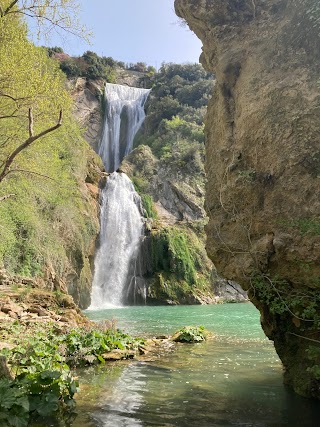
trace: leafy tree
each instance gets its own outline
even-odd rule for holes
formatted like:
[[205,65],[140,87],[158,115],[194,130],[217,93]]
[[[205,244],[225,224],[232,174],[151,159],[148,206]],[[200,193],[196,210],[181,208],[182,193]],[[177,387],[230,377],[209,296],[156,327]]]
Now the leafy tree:
[[[41,275],[48,266],[55,271],[58,277],[62,276],[72,261],[75,252],[83,253],[96,231],[92,219],[82,217],[80,212],[86,212],[85,202],[78,197],[78,180],[84,179],[88,150],[72,117],[71,111],[72,101],[64,86],[65,77],[59,69],[59,63],[48,57],[46,49],[36,47],[27,40],[27,27],[18,13],[1,13],[0,22],[0,200],[0,265],[12,272],[30,276]],[[7,4],[1,2],[3,12]]]
[[205,71],[203,67],[198,64],[181,64],[167,63],[163,63],[159,71],[159,79],[169,80],[177,76],[181,77],[181,78],[190,82],[194,82],[212,77],[212,74]]
[[115,78],[114,70],[118,65],[117,61],[110,57],[101,57],[94,52],[90,51],[86,51],[80,58],[76,57],[69,57],[61,60],[59,57],[56,59],[60,60],[60,67],[62,71],[66,74],[68,78],[79,77],[85,77],[93,80],[102,79],[106,80],[108,82],[113,82]]
[[60,62],[60,69],[69,77],[77,77],[81,75],[81,70],[77,63],[77,62],[70,58],[70,59],[65,60]]
[[209,97],[212,91],[212,82],[209,80],[201,80],[191,85],[185,85],[180,88],[176,90],[176,96],[178,100],[181,104],[184,104],[196,107],[196,108],[200,108],[207,105]]
[[42,34],[47,38],[53,30],[57,32],[61,31],[70,33],[76,36],[87,40],[91,37],[91,33],[82,25],[78,17],[79,13],[79,4],[77,0],[0,0],[0,18],[11,15],[22,16],[20,15],[33,19],[36,23],[38,35]]
[[152,149],[153,153],[163,161],[169,164],[187,168],[198,174],[203,172],[204,142],[204,130],[203,121],[208,101],[212,93],[213,85],[213,76],[205,71],[200,64],[176,64],[170,63],[161,65],[160,71],[151,77],[149,83],[153,88],[147,103],[147,115],[143,130],[136,137],[136,146],[140,143],[148,144]]
[[94,52],[90,51],[86,51],[82,56],[82,57],[85,61],[87,63],[91,65],[95,65],[99,63],[100,61],[100,59],[98,55]]
[[14,172],[12,165],[14,159],[16,163],[15,170],[21,170],[25,168],[24,164],[16,161],[23,151],[40,138],[57,129],[61,126],[62,119],[61,106],[70,111],[71,102],[67,93],[62,88],[63,79],[56,64],[48,58],[43,48],[37,48],[27,40],[27,30],[25,26],[17,15],[8,15],[0,18],[0,73],[1,77],[0,84],[0,120],[1,124],[0,139],[1,143],[0,162],[0,182],[10,173]]
[[130,64],[128,69],[130,70],[144,73],[147,72],[147,67],[146,63],[142,62],[138,62],[135,64]]
[[118,68],[119,67],[124,69],[125,67],[125,63],[122,61],[117,61]]
[[49,57],[53,57],[54,56],[58,53],[59,54],[64,53],[63,49],[60,47],[50,47],[52,48],[47,48],[48,53]]

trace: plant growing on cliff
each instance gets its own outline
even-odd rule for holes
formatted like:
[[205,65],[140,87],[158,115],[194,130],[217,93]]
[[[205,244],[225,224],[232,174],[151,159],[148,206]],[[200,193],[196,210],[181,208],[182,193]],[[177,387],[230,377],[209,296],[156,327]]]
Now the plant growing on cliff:
[[320,381],[320,347],[315,345],[310,345],[307,351],[308,356],[309,360],[313,363],[313,366],[308,368],[308,372],[312,373],[317,380]]
[[294,288],[285,280],[281,280],[275,277],[271,278],[266,274],[258,274],[251,279],[251,287],[250,291],[253,297],[257,297],[261,301],[267,305],[271,313],[280,315],[287,314],[294,319],[295,324],[299,325],[304,324],[303,329],[309,329],[318,330],[320,326],[320,295],[317,289],[303,288]]
[[295,228],[299,230],[302,235],[304,235],[308,234],[314,236],[319,236],[320,234],[320,219],[318,218],[301,218],[288,223],[289,227]]
[[154,236],[153,241],[153,252],[152,250],[154,270],[165,270],[173,272],[176,274],[178,279],[184,280],[191,285],[196,282],[196,254],[192,249],[190,240],[187,233],[181,230],[172,227],[162,230]]
[[154,202],[152,196],[148,195],[149,194],[140,193],[140,195],[144,209],[145,209],[146,214],[145,214],[147,218],[156,219],[157,219],[157,213],[154,208]]
[[143,127],[138,133],[135,139],[135,146],[142,144],[149,145],[154,155],[164,164],[169,165],[171,169],[177,169],[191,185],[202,183],[204,172],[204,130],[203,121],[208,100],[211,95],[213,87],[213,76],[205,71],[200,64],[163,64],[158,72],[150,80],[152,91],[146,104],[147,116]]
[[210,283],[211,265],[206,259],[205,250],[201,243],[191,230],[175,227],[168,227],[152,232],[152,269],[155,277],[153,285],[150,288],[150,297],[162,300],[170,300],[174,302],[189,301],[193,301],[193,296],[199,291],[205,291],[210,289]]

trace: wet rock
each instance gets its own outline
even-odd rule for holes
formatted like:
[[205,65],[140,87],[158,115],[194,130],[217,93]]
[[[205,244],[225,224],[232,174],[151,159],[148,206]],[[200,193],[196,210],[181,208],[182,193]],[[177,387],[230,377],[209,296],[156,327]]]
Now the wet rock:
[[105,360],[111,361],[115,361],[130,358],[134,358],[136,352],[132,351],[116,349],[109,352],[104,353],[102,356]]

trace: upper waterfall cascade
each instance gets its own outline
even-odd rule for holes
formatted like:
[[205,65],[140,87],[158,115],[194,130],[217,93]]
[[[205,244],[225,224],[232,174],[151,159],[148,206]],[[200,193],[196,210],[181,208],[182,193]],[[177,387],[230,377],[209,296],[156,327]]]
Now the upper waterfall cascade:
[[106,109],[105,115],[106,119],[104,125],[103,135],[99,149],[99,153],[105,165],[107,172],[113,172],[117,170],[125,156],[126,156],[132,151],[134,136],[141,126],[145,118],[144,105],[151,90],[147,89],[137,88],[107,83],[105,87]]
[[139,129],[145,117],[144,106],[150,90],[111,84],[106,84],[105,94],[106,102],[105,122],[103,136],[99,148],[99,153],[104,163],[106,170],[111,173],[101,194],[100,237],[99,248],[96,254],[91,303],[90,309],[101,309],[113,306],[121,306],[134,301],[138,290],[140,295],[145,291],[139,275],[139,252],[144,230],[143,210],[141,200],[129,178],[123,173],[116,172],[125,156],[132,150],[134,136]]

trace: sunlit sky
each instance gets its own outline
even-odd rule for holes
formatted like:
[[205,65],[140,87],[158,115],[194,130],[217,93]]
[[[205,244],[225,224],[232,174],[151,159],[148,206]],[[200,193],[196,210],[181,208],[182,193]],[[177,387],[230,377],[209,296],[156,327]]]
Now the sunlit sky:
[[65,52],[75,56],[81,55],[87,50],[91,50],[100,55],[112,57],[117,60],[127,63],[144,62],[157,68],[164,62],[184,63],[189,62],[198,62],[201,51],[201,43],[195,35],[186,27],[182,27],[174,11],[174,0],[79,0],[82,9],[81,20],[87,27],[93,30],[94,36],[91,47],[81,40],[68,35],[62,39],[54,36],[47,45],[56,46],[61,46]]

